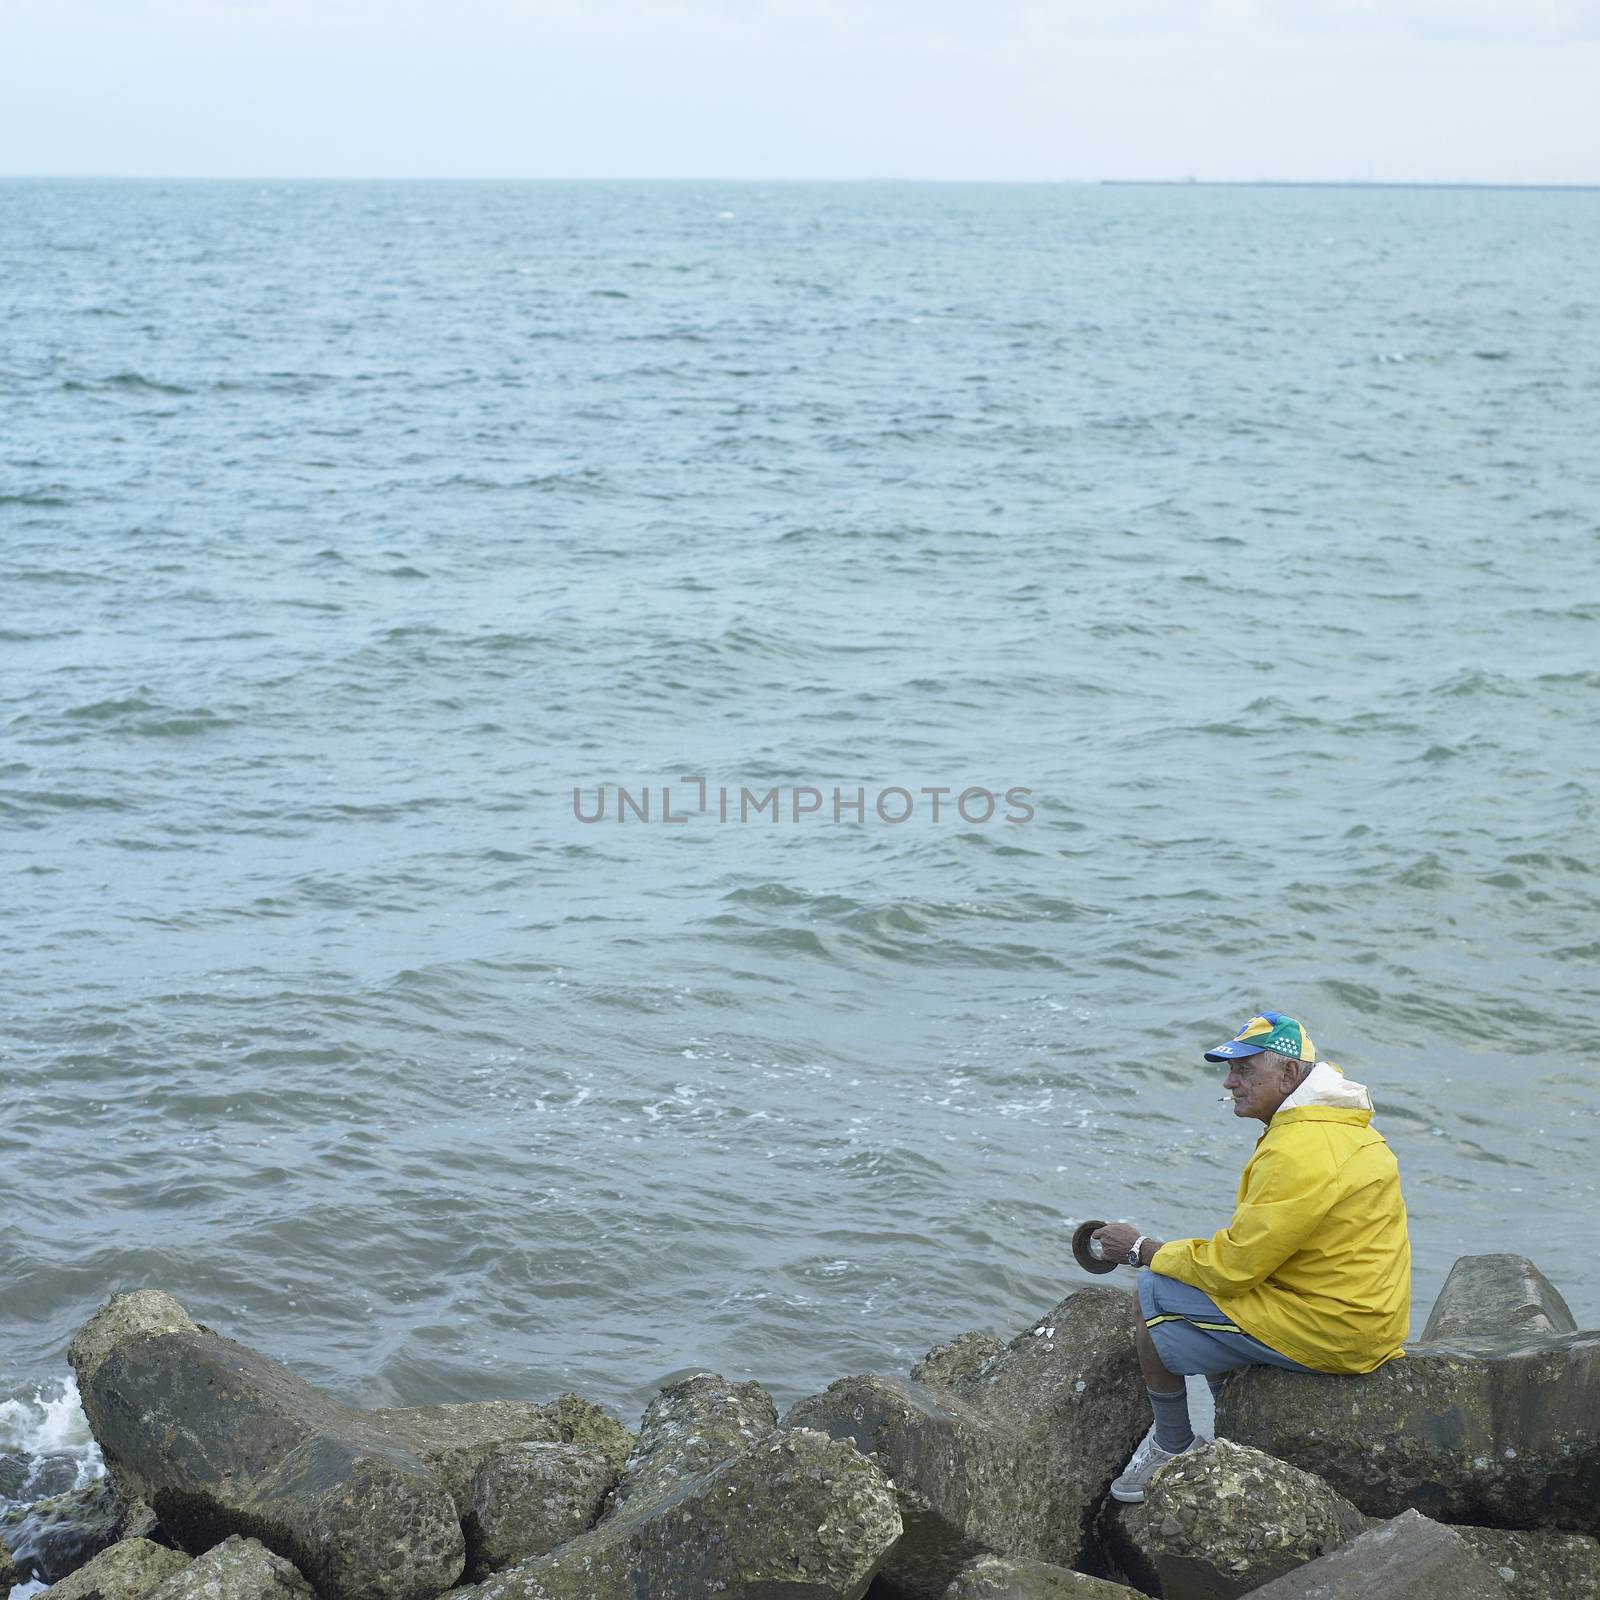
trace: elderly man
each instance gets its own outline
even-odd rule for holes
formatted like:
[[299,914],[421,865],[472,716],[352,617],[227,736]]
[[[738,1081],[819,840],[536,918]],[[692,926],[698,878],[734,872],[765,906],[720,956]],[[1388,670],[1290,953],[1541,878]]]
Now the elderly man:
[[1135,1339],[1155,1423],[1110,1491],[1119,1501],[1140,1502],[1152,1473],[1173,1457],[1198,1446],[1188,1416],[1184,1374],[1204,1374],[1217,1394],[1225,1374],[1244,1365],[1270,1365],[1303,1372],[1364,1373],[1399,1355],[1409,1324],[1410,1250],[1397,1164],[1384,1139],[1371,1126],[1371,1096],[1330,1062],[1319,1062],[1303,1024],[1290,1017],[1267,1011],[1249,1020],[1235,1038],[1204,1053],[1207,1061],[1229,1063],[1224,1083],[1235,1115],[1267,1124],[1242,1175],[1234,1216],[1213,1237],[1160,1242],[1123,1223],[1110,1224],[1093,1234],[1105,1259],[1140,1266]]

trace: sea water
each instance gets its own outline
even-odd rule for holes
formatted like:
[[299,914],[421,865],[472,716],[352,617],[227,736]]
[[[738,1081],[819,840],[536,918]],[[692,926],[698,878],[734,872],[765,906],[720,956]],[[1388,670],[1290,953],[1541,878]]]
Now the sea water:
[[357,1404],[584,1393],[632,1423],[663,1379],[698,1367],[766,1383],[782,1405],[850,1371],[899,1369],[964,1328],[1016,1333],[1083,1280],[1066,1247],[1078,1219],[1122,1217],[1163,1238],[1221,1227],[1258,1125],[1234,1121],[1201,1054],[1263,1005],[1303,1017],[1322,1053],[1370,1086],[1402,1172],[1415,1252],[1414,1331],[1458,1254],[1529,1253],[1591,1326],[1600,1314],[1594,1235],[1600,475],[1595,460],[1600,196],[1591,193],[906,185],[34,183],[0,185],[0,816],[5,877],[0,1396],[48,1432],[72,1332],[112,1290],[149,1286]]

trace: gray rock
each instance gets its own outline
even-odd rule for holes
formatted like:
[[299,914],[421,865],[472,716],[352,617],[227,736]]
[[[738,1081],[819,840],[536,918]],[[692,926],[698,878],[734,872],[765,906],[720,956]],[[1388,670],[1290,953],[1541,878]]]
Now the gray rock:
[[163,1537],[159,1521],[152,1509],[136,1496],[123,1502],[123,1514],[119,1527],[118,1538],[125,1539],[137,1537],[151,1539],[161,1543],[172,1543]]
[[76,1455],[64,1452],[53,1452],[38,1456],[20,1453],[0,1454],[0,1501],[31,1502],[68,1492],[77,1485],[81,1463]]
[[477,1467],[501,1446],[522,1443],[582,1444],[599,1451],[612,1465],[613,1478],[619,1474],[634,1444],[634,1436],[601,1408],[569,1392],[548,1403],[501,1401],[374,1410],[365,1414],[372,1423],[405,1445],[438,1475],[459,1508],[466,1498]]
[[0,1515],[0,1536],[9,1545],[17,1572],[17,1581],[36,1580],[52,1585],[122,1538],[128,1506],[112,1482],[104,1478],[26,1506],[15,1506]]
[[905,1535],[886,1563],[878,1589],[891,1600],[939,1600],[963,1565],[986,1551],[1072,1568],[1093,1563],[1092,1516],[1148,1425],[1148,1406],[1131,1339],[1129,1298],[1121,1291],[1089,1286],[1075,1293],[977,1369],[939,1389],[906,1379],[870,1376],[845,1379],[791,1409],[786,1425],[817,1428],[850,1442],[881,1464],[900,1492]]
[[618,1477],[612,1460],[594,1445],[540,1442],[503,1445],[494,1450],[479,1466],[465,1499],[461,1501],[470,1575],[477,1582],[504,1567],[545,1554],[594,1526]]
[[[790,1410],[785,1425],[817,1428],[853,1446],[879,1464],[895,1483],[905,1533],[886,1564],[878,1588],[887,1600],[932,1600],[943,1593],[957,1571],[976,1556],[994,1551],[1040,1555],[1027,1544],[1031,1530],[1047,1522],[1050,1487],[1042,1441],[1023,1435],[1011,1419],[994,1416],[973,1401],[895,1377],[868,1376],[844,1379]],[[1073,1530],[1070,1517],[1060,1525],[1068,1540]]]
[[1487,1254],[1458,1258],[1436,1300],[1420,1341],[1425,1344],[1488,1340],[1496,1345],[1537,1336],[1556,1336],[1577,1331],[1575,1320],[1560,1293],[1528,1258],[1513,1254]]
[[976,1558],[958,1572],[942,1600],[1140,1600],[1140,1592],[1120,1584],[1054,1565],[1023,1559],[1016,1560],[989,1555]]
[[1357,1508],[1318,1477],[1230,1440],[1220,1439],[1201,1451],[1179,1457],[1153,1476],[1142,1504],[1116,1505],[1110,1518],[1110,1553],[1115,1569],[1146,1593],[1170,1600],[1232,1600],[1342,1545],[1364,1530],[1368,1521]]
[[686,1481],[699,1476],[768,1435],[777,1425],[777,1411],[767,1391],[756,1382],[732,1383],[715,1374],[698,1374],[663,1388],[648,1405],[636,1447],[626,1462],[624,1473],[606,1517],[619,1515],[630,1505],[652,1505]]
[[187,1556],[147,1540],[131,1539],[113,1545],[96,1555],[83,1566],[42,1593],[38,1600],[133,1600],[145,1600],[168,1578],[190,1564]]
[[9,1550],[3,1541],[0,1541],[0,1600],[7,1600],[12,1586],[20,1580],[15,1566],[12,1561]]
[[81,1387],[94,1377],[109,1354],[137,1341],[171,1333],[195,1333],[199,1330],[176,1299],[161,1290],[139,1290],[124,1294],[114,1294],[75,1335],[68,1355]]
[[638,1496],[600,1526],[534,1561],[501,1572],[477,1588],[457,1591],[458,1600],[703,1600],[718,1594],[748,1600],[859,1600],[902,1529],[893,1488],[879,1470],[846,1445],[806,1429],[775,1432],[699,1477],[683,1480],[650,1505]]
[[312,1600],[312,1592],[306,1580],[290,1562],[272,1553],[257,1540],[233,1535],[189,1563],[162,1583],[150,1600]]
[[1542,1338],[1484,1357],[1422,1346],[1366,1376],[1334,1376],[1255,1368],[1238,1374],[1228,1385],[1218,1406],[1218,1432],[1317,1474],[1368,1514],[1391,1517],[1410,1507],[1448,1522],[1600,1533],[1600,1332]]
[[1253,1591],[1250,1600],[1508,1600],[1511,1592],[1498,1574],[1455,1530],[1433,1522],[1414,1510],[1369,1531],[1344,1546]]
[[1006,1348],[1004,1341],[993,1335],[980,1332],[967,1332],[932,1350],[910,1370],[912,1381],[936,1388],[947,1388],[962,1379],[972,1376],[987,1362]]
[[1453,1530],[1496,1570],[1520,1600],[1600,1600],[1600,1542],[1588,1535],[1541,1530],[1526,1531],[1460,1526]]
[[169,1296],[145,1291],[114,1298],[78,1333],[69,1352],[85,1412],[108,1465],[155,1511],[164,1530],[192,1551],[204,1551],[231,1532],[254,1536],[293,1562],[326,1600],[428,1600],[460,1578],[466,1553],[455,1505],[439,1478],[413,1453],[373,1424],[369,1416],[334,1400],[274,1361],[192,1323]]

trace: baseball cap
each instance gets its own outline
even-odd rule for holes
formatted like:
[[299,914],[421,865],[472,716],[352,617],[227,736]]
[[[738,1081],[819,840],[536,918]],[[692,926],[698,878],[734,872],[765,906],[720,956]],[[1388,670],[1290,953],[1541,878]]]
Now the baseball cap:
[[1304,1062],[1315,1062],[1316,1056],[1311,1039],[1303,1024],[1291,1017],[1270,1011],[1265,1011],[1248,1020],[1234,1038],[1205,1052],[1205,1059],[1214,1062],[1243,1058],[1267,1050]]

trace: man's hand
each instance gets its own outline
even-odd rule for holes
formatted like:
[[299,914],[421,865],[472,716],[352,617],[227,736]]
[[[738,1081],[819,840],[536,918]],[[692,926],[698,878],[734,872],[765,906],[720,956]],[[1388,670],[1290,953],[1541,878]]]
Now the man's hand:
[[[1099,1242],[1106,1261],[1126,1262],[1130,1251],[1140,1231],[1126,1222],[1115,1222],[1098,1229],[1090,1237]],[[1147,1264],[1162,1242],[1147,1236],[1140,1253],[1142,1265]]]

